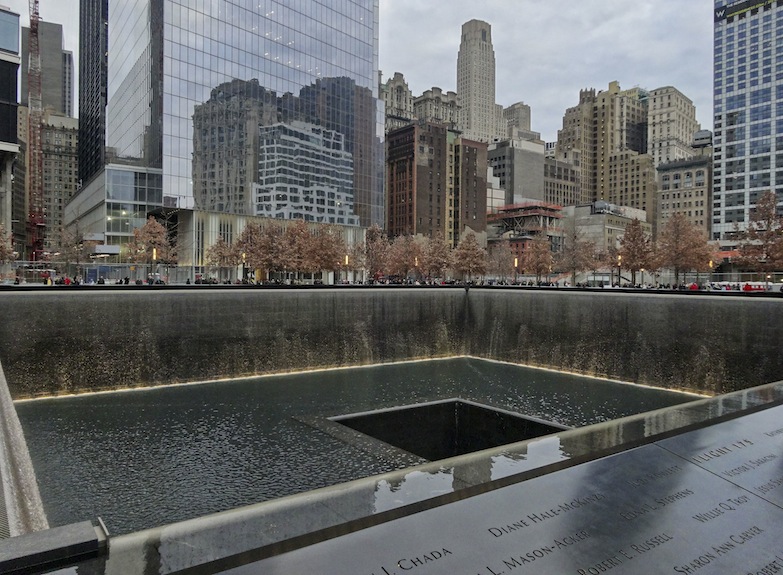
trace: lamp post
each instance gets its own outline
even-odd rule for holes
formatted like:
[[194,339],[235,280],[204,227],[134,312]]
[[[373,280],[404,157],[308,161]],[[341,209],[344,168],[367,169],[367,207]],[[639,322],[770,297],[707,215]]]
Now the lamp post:
[[514,260],[514,284],[518,283],[517,282],[518,266],[518,257],[515,257]]
[[242,278],[241,283],[245,284],[247,280],[246,267],[246,252],[242,252],[241,257],[242,255]]
[[712,259],[710,260],[709,261],[709,283],[710,289],[712,288],[713,276],[714,263]]
[[621,287],[621,268],[622,256],[618,254],[617,258],[618,276],[618,287]]
[[346,283],[349,283],[349,255],[345,253],[344,259],[345,275]]

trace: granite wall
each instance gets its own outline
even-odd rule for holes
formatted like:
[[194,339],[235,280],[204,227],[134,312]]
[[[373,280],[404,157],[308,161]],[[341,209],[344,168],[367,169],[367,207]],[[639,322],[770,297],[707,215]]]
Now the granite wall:
[[552,290],[420,288],[276,289],[134,289],[84,289],[0,292],[0,358],[13,398],[164,384],[317,368],[365,364],[465,354],[679,389],[722,393],[783,379],[783,299],[721,296]]

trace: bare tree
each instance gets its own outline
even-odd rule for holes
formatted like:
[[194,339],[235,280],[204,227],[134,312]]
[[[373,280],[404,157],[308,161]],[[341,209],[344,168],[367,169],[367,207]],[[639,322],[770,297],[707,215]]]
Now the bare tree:
[[453,264],[456,271],[462,275],[465,281],[470,281],[474,275],[482,275],[486,273],[488,257],[486,251],[480,246],[474,233],[469,232],[460,242],[454,251],[453,258]]
[[84,240],[84,235],[78,221],[71,226],[62,228],[59,237],[59,245],[55,250],[59,255],[59,259],[65,262],[67,266],[74,263],[77,269],[84,263],[88,261],[90,255],[94,250],[98,242],[91,240]]
[[557,268],[571,273],[571,284],[576,285],[576,277],[578,273],[592,269],[594,260],[595,243],[584,240],[583,235],[576,225],[576,219],[572,217],[565,219],[564,226],[563,249],[557,254],[556,261]]
[[452,266],[453,254],[451,246],[440,236],[437,236],[428,240],[423,248],[421,268],[427,276],[433,278],[444,277],[448,269]]
[[680,273],[692,270],[703,271],[709,268],[709,262],[714,258],[713,253],[702,230],[687,220],[686,216],[680,213],[674,213],[666,222],[659,236],[657,248],[660,267],[671,268],[675,274],[675,284],[680,285]]
[[737,235],[742,240],[738,247],[739,254],[738,263],[758,273],[774,271],[783,267],[783,218],[778,214],[776,193],[768,190],[758,201],[755,208],[751,210],[747,229]]
[[554,260],[549,239],[545,237],[538,237],[528,243],[523,254],[521,265],[525,272],[535,274],[537,283],[541,283],[542,276],[551,272],[553,266]]
[[[623,235],[620,239],[620,248],[618,254],[620,258],[622,268],[628,269],[631,273],[631,283],[636,285],[636,272],[649,266],[649,259],[652,249],[652,243],[650,238],[644,232],[642,228],[641,223],[638,219],[634,218],[625,228]],[[617,278],[619,283],[621,278]]]
[[505,279],[514,274],[514,254],[508,241],[502,241],[492,245],[488,251],[488,271],[501,279]]

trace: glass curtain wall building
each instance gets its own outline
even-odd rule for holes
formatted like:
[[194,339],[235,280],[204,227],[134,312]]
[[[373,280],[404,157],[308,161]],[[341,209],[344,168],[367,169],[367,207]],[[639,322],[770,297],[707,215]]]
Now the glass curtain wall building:
[[771,189],[776,192],[779,206],[783,205],[783,1],[779,0],[715,0],[714,19],[714,190],[712,229],[712,239],[728,239],[737,227],[742,229],[748,225],[750,212],[762,195]]
[[[260,139],[262,128],[301,121],[339,133],[343,148],[352,158],[350,198],[362,226],[383,222],[382,149],[383,125],[377,84],[378,0],[336,0],[328,3],[300,0],[109,0],[108,20],[107,163],[135,167],[139,173],[161,174],[162,207],[208,210],[257,216],[260,200],[253,195],[259,181],[259,150],[268,155],[271,148]],[[296,165],[285,165],[278,179],[281,193],[288,195],[301,179]],[[345,159],[336,155],[342,167]]]

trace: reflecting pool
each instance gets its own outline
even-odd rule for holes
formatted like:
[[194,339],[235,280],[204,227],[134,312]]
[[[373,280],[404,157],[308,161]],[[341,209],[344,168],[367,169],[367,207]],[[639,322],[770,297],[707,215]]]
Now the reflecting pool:
[[693,400],[693,395],[470,358],[449,359],[334,370],[15,402],[36,472],[43,502],[51,527],[101,516],[113,536],[369,476],[408,466],[410,461],[396,461],[340,439],[310,424],[308,420],[434,400],[460,397],[575,428]]

